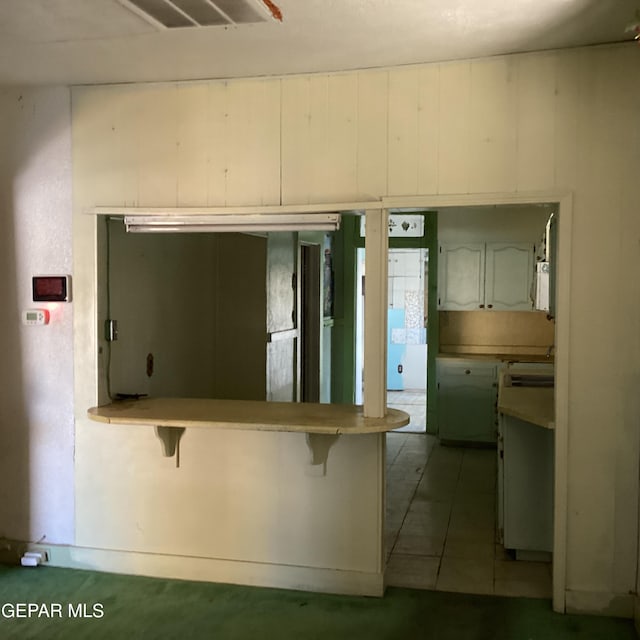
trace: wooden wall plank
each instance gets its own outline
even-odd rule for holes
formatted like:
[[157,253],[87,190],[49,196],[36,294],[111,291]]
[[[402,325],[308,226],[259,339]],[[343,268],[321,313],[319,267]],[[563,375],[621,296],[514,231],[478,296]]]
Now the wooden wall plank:
[[[635,504],[635,487],[627,482],[627,478],[639,477],[637,452],[640,448],[640,432],[637,428],[637,417],[640,413],[640,402],[633,379],[623,372],[634,370],[640,360],[640,332],[636,331],[640,323],[640,309],[637,304],[632,312],[629,300],[640,300],[640,279],[626,277],[629,272],[628,265],[636,265],[634,272],[640,272],[640,254],[637,249],[640,236],[640,218],[637,214],[637,166],[640,160],[640,120],[637,116],[637,107],[640,103],[640,74],[637,62],[637,50],[628,48],[622,61],[615,56],[609,63],[618,68],[617,81],[619,92],[622,85],[631,98],[630,103],[637,105],[633,113],[620,113],[619,121],[624,128],[625,137],[620,149],[622,165],[620,172],[620,204],[622,215],[619,279],[625,286],[617,287],[619,317],[625,316],[628,330],[615,333],[620,355],[616,376],[620,397],[620,434],[618,439],[616,473],[616,495],[625,497],[616,501],[615,525],[617,536],[624,541],[614,546],[614,591],[623,592],[629,584],[635,582],[633,571],[638,568],[627,560],[635,553],[633,542],[638,540],[638,514],[628,507]],[[630,84],[629,77],[635,78]]]
[[326,196],[335,201],[355,200],[357,196],[357,148],[358,143],[357,128],[357,104],[358,86],[356,74],[341,74],[328,76],[328,93],[327,136],[329,153],[325,163],[328,180],[313,186],[312,201],[317,202],[325,201]]
[[439,127],[438,158],[438,193],[467,193],[469,188],[470,144],[470,118],[471,64],[467,63],[447,63],[440,66]]
[[387,130],[388,118],[388,71],[379,72],[363,72],[358,75],[357,152],[357,199],[366,199],[379,197],[387,193],[387,156],[388,134]]
[[474,61],[471,65],[471,74],[469,164],[469,175],[468,188],[469,192],[503,192],[514,191],[516,187],[516,173],[515,169],[516,147],[516,89],[514,61],[508,57]]
[[208,157],[208,140],[205,134],[208,126],[208,88],[206,84],[184,84],[177,87],[177,95],[178,158],[177,167],[177,206],[203,206],[207,205]]
[[178,149],[177,85],[150,85],[139,89],[138,102],[139,113],[137,143],[137,158],[139,189],[139,206],[175,206],[177,201]]
[[390,73],[389,80],[388,171],[388,195],[413,195],[417,193],[418,183],[418,98],[419,70],[416,66],[408,68],[397,69]]
[[262,101],[258,108],[258,113],[260,117],[259,138],[259,150],[262,192],[262,204],[280,204],[281,200],[281,83],[279,79],[269,79],[262,82]]
[[299,154],[299,148],[310,149],[309,132],[309,124],[310,112],[309,107],[311,78],[292,77],[282,79],[281,84],[281,182],[282,204],[308,203],[308,182],[310,170],[309,166],[313,157],[312,153]]
[[270,80],[246,80],[233,82],[227,86],[227,101],[228,107],[226,120],[227,162],[227,181],[226,204],[231,205],[280,203],[280,91],[278,81]]
[[137,206],[139,202],[139,189],[138,140],[139,120],[142,116],[139,110],[138,99],[138,92],[127,86],[115,89],[114,102],[117,106],[117,119],[116,130],[118,134],[119,157],[118,168],[121,173],[119,180],[119,186],[116,191],[127,206]]
[[261,170],[261,155],[260,116],[258,112],[263,103],[261,92],[261,83],[253,81],[240,80],[230,83],[227,87],[227,101],[228,107],[226,121],[227,160],[226,193],[226,204],[231,206],[252,203],[261,203],[263,187],[262,181],[264,176]]
[[326,199],[331,200],[336,186],[331,184],[332,175],[330,169],[332,162],[332,139],[329,133],[329,77],[325,75],[312,76],[309,83],[308,140],[308,148],[299,143],[296,149],[296,157],[300,160],[308,155],[308,173],[305,186],[306,190],[306,202],[316,202],[322,199],[322,193],[326,194]]
[[439,119],[439,87],[440,65],[426,65],[419,70],[418,83],[418,143],[417,176],[417,193],[422,194],[436,193],[438,189]]
[[227,145],[226,115],[227,111],[227,81],[222,82],[213,82],[208,85],[207,98],[207,127],[204,134],[207,146],[207,202],[209,206],[222,206],[226,204]]
[[586,106],[582,103],[580,86],[584,84],[584,76],[587,69],[583,63],[584,53],[581,49],[557,56],[554,138],[554,146],[555,170],[554,183],[556,187],[566,188],[577,183],[579,163],[585,159],[578,156],[578,147],[583,112]]
[[78,88],[74,93],[74,108],[85,115],[73,128],[74,163],[83,167],[90,179],[76,182],[74,186],[76,200],[84,205],[93,202],[99,202],[103,204],[126,204],[126,197],[123,188],[127,171],[123,164],[123,137],[120,124],[118,101],[120,96],[107,89],[90,90]]
[[517,141],[516,181],[518,190],[524,191],[545,189],[554,183],[555,169],[555,126],[557,56],[553,54],[524,56],[517,59]]

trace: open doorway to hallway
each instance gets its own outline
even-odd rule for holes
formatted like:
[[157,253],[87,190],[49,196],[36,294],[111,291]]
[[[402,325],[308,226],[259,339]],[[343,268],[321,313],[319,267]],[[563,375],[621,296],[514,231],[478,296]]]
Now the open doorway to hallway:
[[[387,406],[405,411],[411,418],[410,423],[398,431],[418,433],[425,433],[427,425],[427,328],[428,314],[427,310],[429,265],[429,250],[425,248],[390,248],[388,259],[387,358]],[[356,404],[362,403],[363,378],[363,332],[365,276],[365,250],[361,247],[357,252],[357,300],[356,327]]]

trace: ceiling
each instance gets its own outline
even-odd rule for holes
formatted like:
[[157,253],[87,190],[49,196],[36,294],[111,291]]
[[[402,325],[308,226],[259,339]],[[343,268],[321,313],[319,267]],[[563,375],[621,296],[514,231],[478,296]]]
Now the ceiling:
[[238,77],[334,71],[449,60],[631,40],[635,34],[625,29],[639,20],[640,0],[248,0],[264,17],[258,23],[171,29],[159,29],[116,0],[0,0],[0,84],[83,84]]

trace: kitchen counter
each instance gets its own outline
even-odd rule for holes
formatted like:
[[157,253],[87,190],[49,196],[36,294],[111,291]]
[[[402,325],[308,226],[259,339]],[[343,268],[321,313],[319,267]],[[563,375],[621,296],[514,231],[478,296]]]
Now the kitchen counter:
[[508,415],[547,429],[555,429],[554,401],[554,388],[526,387],[519,387],[507,386],[500,382],[498,398],[498,412]]
[[441,352],[437,354],[437,358],[447,358],[456,359],[494,361],[507,362],[530,363],[546,363],[551,365],[555,364],[553,355],[549,357],[545,355],[537,354],[494,353],[490,354],[486,353],[462,352]]
[[395,409],[387,409],[387,415],[383,418],[364,417],[362,406],[356,405],[228,400],[195,398],[143,398],[135,400],[116,401],[107,405],[89,408],[88,417],[97,422],[116,424],[125,424],[183,428],[187,427],[292,432],[334,435],[379,433],[393,430],[409,424],[409,414]]

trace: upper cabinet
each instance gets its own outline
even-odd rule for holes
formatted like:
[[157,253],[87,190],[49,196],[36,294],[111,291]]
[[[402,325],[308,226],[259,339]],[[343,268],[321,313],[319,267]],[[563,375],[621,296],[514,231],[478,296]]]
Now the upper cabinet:
[[466,243],[462,244],[445,244],[440,246],[438,262],[438,308],[445,310],[476,310],[484,307],[485,299],[485,259],[486,255],[484,243]]
[[443,244],[440,248],[438,268],[438,302],[440,310],[533,310],[532,289],[534,270],[534,245],[529,243],[457,243],[455,244]]

